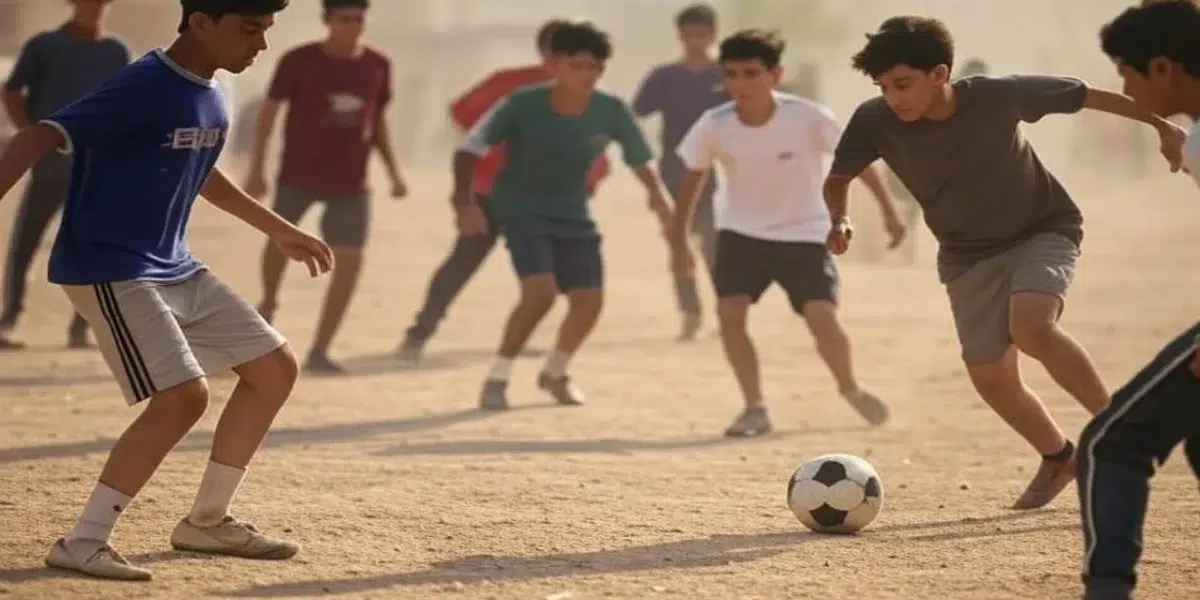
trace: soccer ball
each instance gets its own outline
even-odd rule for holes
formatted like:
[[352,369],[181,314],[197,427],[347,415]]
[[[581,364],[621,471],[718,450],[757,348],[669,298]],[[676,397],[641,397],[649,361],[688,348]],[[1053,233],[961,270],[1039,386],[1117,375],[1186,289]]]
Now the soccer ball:
[[787,488],[787,503],[796,516],[808,529],[818,533],[847,534],[855,533],[870,524],[880,511],[883,499],[881,480],[875,469],[864,459],[848,454],[828,454],[811,460],[796,470],[790,479]]

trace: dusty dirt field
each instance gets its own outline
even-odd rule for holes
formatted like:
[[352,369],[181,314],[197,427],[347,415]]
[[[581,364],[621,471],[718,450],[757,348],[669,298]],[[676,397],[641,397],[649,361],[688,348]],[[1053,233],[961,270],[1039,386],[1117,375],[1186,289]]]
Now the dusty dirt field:
[[[444,177],[414,176],[412,200],[379,199],[368,270],[335,352],[355,373],[344,379],[304,379],[252,469],[235,507],[240,515],[304,543],[302,555],[284,564],[209,558],[170,551],[167,538],[177,518],[188,509],[229,379],[218,380],[211,414],[165,464],[121,524],[114,542],[133,561],[155,568],[155,581],[142,585],[97,582],[46,569],[40,563],[51,542],[73,523],[114,438],[134,415],[121,401],[97,354],[61,351],[68,312],[60,291],[35,282],[23,335],[35,348],[0,358],[0,595],[23,598],[337,597],[539,599],[647,598],[725,599],[842,598],[1066,599],[1077,595],[1081,542],[1074,487],[1046,510],[1017,514],[1006,509],[1031,474],[1037,457],[974,396],[962,371],[943,293],[935,281],[927,238],[916,266],[843,260],[845,320],[854,338],[862,379],[892,402],[896,419],[883,429],[868,430],[836,396],[802,322],[790,316],[780,293],[771,293],[753,317],[778,434],[760,441],[730,442],[718,436],[740,404],[715,337],[679,346],[664,252],[631,181],[622,174],[603,191],[596,206],[605,231],[610,287],[606,316],[573,371],[592,401],[579,409],[551,408],[533,386],[537,359],[520,361],[512,393],[520,409],[492,416],[475,412],[476,393],[515,289],[504,254],[496,254],[457,304],[421,370],[406,369],[390,356],[451,236]],[[1090,219],[1085,254],[1065,322],[1091,350],[1109,384],[1118,385],[1165,340],[1200,313],[1200,278],[1195,278],[1200,201],[1185,179],[1124,184],[1067,179]],[[852,539],[806,533],[784,505],[785,479],[805,458],[834,450],[865,455],[880,469],[885,485],[885,509],[871,529]],[[1200,502],[1187,463],[1178,457],[1156,479],[1143,570],[1145,599],[1200,598],[1194,533],[1200,525]],[[194,249],[222,277],[256,300],[260,237],[202,206],[190,231]],[[292,270],[279,323],[301,353],[306,349],[322,285]],[[1027,375],[1070,433],[1080,430],[1085,414],[1033,364]],[[16,200],[9,196],[0,207],[1,232],[7,229]],[[534,340],[546,349],[557,319],[553,317]]]

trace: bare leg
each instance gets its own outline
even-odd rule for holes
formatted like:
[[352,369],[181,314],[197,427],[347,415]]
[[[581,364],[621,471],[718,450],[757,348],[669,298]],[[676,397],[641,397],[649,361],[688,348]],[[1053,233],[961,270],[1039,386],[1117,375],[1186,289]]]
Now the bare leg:
[[306,369],[330,373],[340,373],[344,371],[328,357],[328,351],[334,337],[341,326],[357,286],[363,263],[363,251],[358,248],[333,248],[337,267],[333,271],[332,278],[324,299],[313,344],[310,350]]
[[853,371],[851,343],[844,329],[838,319],[836,305],[827,301],[812,301],[805,303],[803,311],[806,321],[815,341],[817,351],[830,370],[842,395],[851,395],[859,392],[859,386]]
[[747,409],[764,406],[757,352],[748,332],[748,312],[751,302],[749,296],[742,295],[719,298],[718,303],[718,315],[720,326],[720,333],[725,353],[743,396]]
[[1067,439],[1036,394],[1025,385],[1020,374],[1016,349],[1011,346],[1003,357],[994,363],[982,365],[967,365],[968,373],[975,388],[986,403],[1020,435],[1042,455],[1052,454],[1062,449]]
[[1110,395],[1088,353],[1077,341],[1060,327],[1057,322],[1063,306],[1062,299],[1054,295],[1032,292],[1015,293],[1011,299],[1010,329],[1014,342],[1020,351],[1039,361],[1055,381],[1091,413],[1097,414],[1109,403]]
[[275,246],[272,242],[268,241],[263,251],[262,262],[261,280],[263,288],[263,298],[259,306],[259,311],[268,322],[272,322],[279,303],[279,294],[287,264],[287,259]]

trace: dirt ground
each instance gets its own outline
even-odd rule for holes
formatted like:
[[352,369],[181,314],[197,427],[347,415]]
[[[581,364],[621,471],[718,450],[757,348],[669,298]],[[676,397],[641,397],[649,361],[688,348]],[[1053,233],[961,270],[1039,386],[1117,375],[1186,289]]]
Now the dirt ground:
[[[344,379],[304,379],[256,461],[235,505],[237,514],[305,545],[296,560],[259,564],[170,551],[167,536],[191,504],[218,412],[232,380],[217,379],[211,414],[168,460],[122,521],[113,543],[134,562],[154,568],[155,580],[144,584],[96,582],[41,567],[47,548],[76,518],[112,441],[136,412],[124,406],[97,353],[62,351],[68,314],[64,296],[43,282],[44,262],[39,262],[23,335],[34,348],[0,357],[0,595],[18,598],[301,598],[305,597],[539,599],[651,598],[724,599],[836,598],[1063,599],[1077,597],[1082,544],[1074,486],[1045,510],[1020,514],[1007,509],[1036,466],[1036,456],[973,394],[961,367],[944,295],[934,276],[929,240],[922,237],[918,262],[843,260],[845,321],[854,339],[861,378],[891,402],[896,420],[882,429],[870,430],[837,397],[802,322],[791,316],[780,293],[769,294],[752,318],[778,434],[757,441],[725,441],[718,435],[739,408],[739,397],[715,336],[679,346],[665,254],[631,178],[619,174],[596,201],[605,239],[610,289],[605,317],[573,369],[591,402],[582,408],[552,408],[534,386],[537,358],[520,360],[512,392],[519,409],[487,416],[474,410],[478,388],[515,289],[505,255],[497,253],[459,300],[420,370],[407,369],[391,355],[452,235],[443,175],[414,175],[412,200],[378,199],[368,267],[359,296],[334,350],[354,373]],[[1120,384],[1169,337],[1200,314],[1200,278],[1195,277],[1200,201],[1185,178],[1122,183],[1067,178],[1089,219],[1088,240],[1064,323],[1091,351],[1110,386]],[[870,528],[856,537],[822,537],[805,532],[783,502],[786,479],[806,458],[831,451],[866,456],[883,475],[885,510]],[[1165,600],[1200,598],[1195,532],[1200,526],[1200,499],[1186,462],[1178,456],[1156,478],[1148,525],[1141,597]],[[260,237],[203,205],[190,228],[194,250],[223,278],[256,301]],[[323,284],[291,270],[279,324],[301,353],[307,348]],[[1027,376],[1071,434],[1080,431],[1086,415],[1033,364]],[[550,344],[560,307],[534,339],[540,350]],[[5,240],[16,197],[0,204],[0,239]]]

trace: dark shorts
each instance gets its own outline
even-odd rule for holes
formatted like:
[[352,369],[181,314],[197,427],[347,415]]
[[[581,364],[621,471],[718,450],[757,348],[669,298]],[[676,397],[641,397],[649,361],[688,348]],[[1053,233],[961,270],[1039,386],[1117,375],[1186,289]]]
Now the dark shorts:
[[839,282],[837,268],[825,245],[817,243],[773,241],[755,238],[726,230],[718,232],[716,257],[713,278],[718,298],[748,295],[753,302],[757,302],[772,283],[778,283],[784,290],[793,309],[801,314],[805,304],[811,301],[827,301],[837,304]]
[[599,234],[580,232],[557,232],[553,226],[541,221],[506,222],[502,229],[514,268],[519,278],[550,274],[554,275],[558,288],[563,292],[586,289],[600,289],[603,285],[603,263],[600,249],[601,241]]
[[359,249],[364,247],[368,236],[370,212],[370,203],[367,194],[353,195],[328,195],[285,186],[280,186],[277,192],[273,210],[292,224],[297,224],[313,204],[320,203],[325,205],[320,224],[322,239],[332,247]]

